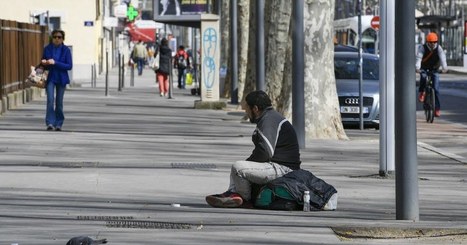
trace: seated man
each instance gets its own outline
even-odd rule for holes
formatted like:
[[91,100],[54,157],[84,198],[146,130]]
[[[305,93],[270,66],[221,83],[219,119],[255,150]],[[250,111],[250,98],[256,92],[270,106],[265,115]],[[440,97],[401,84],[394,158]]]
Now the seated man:
[[257,126],[253,133],[252,138],[255,147],[251,155],[244,161],[239,161],[234,164],[231,169],[230,180],[230,185],[227,191],[221,194],[212,195],[206,196],[206,202],[213,207],[230,208],[249,206],[251,198],[251,183],[263,185],[294,170],[300,169],[300,157],[298,140],[294,129],[290,122],[272,108],[271,100],[265,92],[261,91],[253,91],[247,95],[245,100],[242,105],[249,118],[251,123],[255,123]]

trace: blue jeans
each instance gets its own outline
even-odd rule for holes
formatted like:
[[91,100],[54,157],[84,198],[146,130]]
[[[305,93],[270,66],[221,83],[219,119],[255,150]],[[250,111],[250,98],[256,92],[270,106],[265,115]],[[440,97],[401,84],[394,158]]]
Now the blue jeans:
[[185,88],[185,72],[186,68],[178,68],[178,88]]
[[[432,85],[435,91],[435,109],[440,109],[440,103],[439,84],[439,73],[433,73],[432,78]],[[427,74],[422,72],[420,77],[420,81],[419,92],[421,92],[425,91],[426,84]]]
[[230,177],[230,185],[228,191],[237,193],[242,196],[243,199],[247,201],[251,200],[251,183],[263,185],[292,171],[294,171],[286,166],[271,162],[262,162],[242,161],[238,161],[232,165]]
[[63,101],[66,85],[56,84],[48,81],[46,89],[47,99],[46,115],[45,122],[47,126],[50,125],[61,128],[65,119],[63,111]]
[[145,59],[143,58],[139,58],[138,56],[137,61],[137,63],[138,75],[142,75],[143,68],[145,64]]

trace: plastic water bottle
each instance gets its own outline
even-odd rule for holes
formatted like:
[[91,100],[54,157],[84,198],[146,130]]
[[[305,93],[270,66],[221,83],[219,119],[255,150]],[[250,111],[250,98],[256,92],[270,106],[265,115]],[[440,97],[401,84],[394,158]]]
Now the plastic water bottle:
[[304,204],[303,205],[303,211],[308,212],[310,211],[310,195],[309,191],[305,191],[304,193],[303,200]]

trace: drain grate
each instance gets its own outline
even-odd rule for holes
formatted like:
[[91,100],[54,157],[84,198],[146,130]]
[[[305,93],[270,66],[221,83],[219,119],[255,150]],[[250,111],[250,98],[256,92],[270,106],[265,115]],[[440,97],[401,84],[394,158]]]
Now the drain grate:
[[166,222],[146,221],[107,221],[106,223],[106,227],[111,228],[125,228],[146,229],[191,229],[193,225],[182,223],[170,223]]
[[203,163],[171,163],[171,167],[174,168],[192,169],[215,169],[217,168],[215,164]]
[[100,221],[104,221],[119,220],[132,220],[135,218],[132,216],[77,216],[77,219],[80,220]]

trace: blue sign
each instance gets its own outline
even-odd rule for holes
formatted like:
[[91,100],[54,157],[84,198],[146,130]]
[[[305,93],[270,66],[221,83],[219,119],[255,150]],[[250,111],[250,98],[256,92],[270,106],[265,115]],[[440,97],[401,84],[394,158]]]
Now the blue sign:
[[92,22],[94,21],[84,21],[84,26],[92,27],[94,23]]

